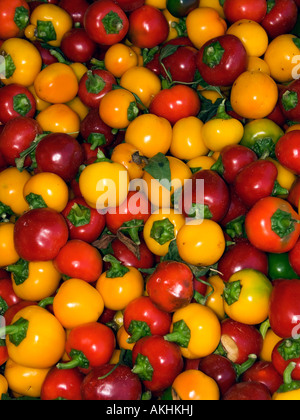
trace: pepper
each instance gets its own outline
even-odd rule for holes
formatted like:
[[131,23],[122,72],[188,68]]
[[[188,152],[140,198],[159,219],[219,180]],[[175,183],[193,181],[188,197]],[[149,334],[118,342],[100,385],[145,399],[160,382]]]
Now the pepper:
[[65,33],[72,29],[73,23],[71,16],[62,8],[53,4],[47,4],[40,4],[32,13],[30,17],[30,25],[28,25],[25,31],[25,35],[30,41],[40,40],[45,42],[54,47],[60,47],[62,39]]
[[65,332],[62,326],[56,318],[48,311],[38,306],[28,306],[19,311],[13,319],[11,325],[0,328],[0,336],[6,335],[6,343],[9,358],[14,362],[23,366],[36,369],[47,369],[54,365],[60,360],[64,353],[65,345]]
[[275,147],[278,141],[284,134],[284,133],[280,126],[279,126],[271,120],[264,118],[266,119],[257,119],[250,122],[245,125],[244,130],[244,135],[240,143],[242,145],[250,148],[257,154],[259,158],[275,157]]
[[269,265],[269,278],[273,280],[280,279],[296,279],[300,278],[298,276],[293,269],[289,261],[289,255],[288,253],[278,254],[269,253],[268,255]]
[[202,133],[203,141],[207,148],[215,152],[220,152],[225,148],[223,147],[234,145],[239,143],[243,137],[244,133],[244,128],[242,123],[237,119],[231,117],[226,111],[226,99],[220,105],[218,109],[216,117],[210,120],[205,123],[202,129]]
[[12,359],[9,359],[6,364],[4,374],[6,380],[8,384],[9,389],[15,394],[22,397],[33,398],[40,398],[41,394],[42,386],[51,368],[47,368],[41,369],[24,366],[14,362]]
[[167,0],[167,4],[166,5],[168,10],[174,17],[181,18],[185,17],[193,10],[197,8],[199,4],[199,0]]
[[197,303],[192,303],[184,308],[177,310],[173,315],[172,323],[170,333],[163,338],[168,341],[175,342],[180,346],[183,357],[190,359],[196,359],[208,356],[217,349],[221,336],[221,326],[216,314],[209,308]]

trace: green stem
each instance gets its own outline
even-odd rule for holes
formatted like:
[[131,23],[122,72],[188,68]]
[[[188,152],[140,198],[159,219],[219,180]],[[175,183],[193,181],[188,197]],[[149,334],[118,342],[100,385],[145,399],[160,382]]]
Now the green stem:
[[238,379],[239,378],[248,370],[252,367],[257,360],[257,356],[255,354],[251,354],[246,362],[240,365],[234,365],[235,370],[237,374]]
[[110,11],[102,20],[103,25],[105,30],[108,35],[111,34],[119,34],[119,32],[123,29],[124,25],[123,21],[120,16],[116,12]]
[[177,343],[180,347],[187,348],[190,342],[191,337],[191,333],[190,329],[187,325],[184,320],[183,320],[176,322],[173,327],[173,332],[165,336],[164,337],[165,340],[169,342],[173,342]]
[[106,262],[108,262],[111,264],[111,268],[106,272],[106,277],[109,278],[118,278],[123,277],[130,271],[128,267],[124,266],[123,264],[112,255],[108,254],[102,259]]
[[48,297],[39,302],[38,306],[43,307],[41,308],[46,308],[48,306],[53,304],[54,298],[55,297]]
[[82,351],[80,351],[72,349],[70,353],[71,360],[69,362],[56,364],[56,367],[61,370],[67,370],[72,369],[78,367],[85,369],[88,369],[90,366],[89,360],[86,357]]
[[151,238],[161,245],[163,245],[172,240],[175,239],[175,227],[168,218],[167,219],[161,220],[154,222],[150,234]]
[[58,62],[64,64],[69,65],[72,63],[67,60],[66,59],[60,52],[54,49],[51,49],[50,52],[51,55],[55,57],[58,61]]
[[96,74],[94,74],[90,69],[87,73],[87,77],[86,86],[87,91],[92,94],[98,94],[105,88],[106,84],[106,83],[102,77]]
[[133,373],[137,374],[142,381],[151,381],[153,377],[154,370],[147,356],[145,356],[139,353],[136,359],[136,362],[132,370]]
[[19,346],[24,339],[26,338],[29,325],[29,321],[23,318],[19,318],[14,324],[6,326],[0,328],[0,337],[2,337],[8,334],[10,342],[14,344],[15,346]]
[[296,363],[295,362],[291,362],[288,366],[284,372],[283,376],[284,384],[289,385],[293,382],[292,378],[292,374],[296,367]]
[[227,115],[226,108],[226,99],[224,99],[218,108],[218,110],[215,118],[213,119],[216,119],[229,120],[233,118],[228,114]]

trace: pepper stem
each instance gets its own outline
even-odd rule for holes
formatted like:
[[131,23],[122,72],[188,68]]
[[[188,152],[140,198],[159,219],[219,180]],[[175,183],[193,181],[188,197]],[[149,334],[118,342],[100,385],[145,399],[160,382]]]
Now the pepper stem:
[[215,118],[213,119],[216,119],[229,120],[233,118],[226,112],[226,99],[224,99],[218,108],[218,110]]
[[108,262],[111,264],[111,268],[106,272],[106,277],[109,278],[116,278],[123,277],[130,271],[128,267],[125,266],[118,260],[112,255],[108,254],[102,259],[106,262]]

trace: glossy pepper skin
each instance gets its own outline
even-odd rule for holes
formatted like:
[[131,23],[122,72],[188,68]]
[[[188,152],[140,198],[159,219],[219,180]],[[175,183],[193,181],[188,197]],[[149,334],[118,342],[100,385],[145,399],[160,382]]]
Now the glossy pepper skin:
[[38,306],[29,306],[19,311],[12,320],[12,324],[4,328],[3,332],[7,335],[6,340],[7,349],[9,357],[16,363],[29,368],[40,369],[48,369],[57,363],[63,355],[65,346],[65,332],[59,321],[50,313],[45,309]]
[[269,276],[272,280],[281,279],[295,279],[299,278],[298,276],[292,267],[289,261],[289,253],[278,254],[274,254],[270,253],[269,255],[268,253],[269,269]]
[[167,8],[171,15],[175,17],[180,18],[187,16],[190,12],[198,7],[199,2],[196,0],[167,0]]
[[240,143],[242,145],[248,147],[256,153],[260,157],[275,156],[275,147],[278,141],[284,134],[284,133],[281,127],[271,120],[267,118],[257,119],[250,122],[245,125],[244,135]]

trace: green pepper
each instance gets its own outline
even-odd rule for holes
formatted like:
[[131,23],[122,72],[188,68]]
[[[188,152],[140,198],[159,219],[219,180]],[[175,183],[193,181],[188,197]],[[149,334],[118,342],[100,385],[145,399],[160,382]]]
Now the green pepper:
[[284,134],[284,131],[276,123],[271,120],[267,119],[258,119],[250,122],[245,125],[245,129],[243,138],[240,143],[240,144],[249,148],[253,150],[257,154],[259,158],[276,157],[275,152],[275,148],[278,141]]
[[289,255],[288,253],[278,254],[274,254],[270,253],[268,254],[269,266],[269,277],[271,280],[282,279],[299,279],[299,278],[293,269],[289,261]]
[[199,0],[167,0],[167,9],[171,14],[173,16],[177,18],[181,18],[185,17],[193,10],[197,8],[199,4]]

